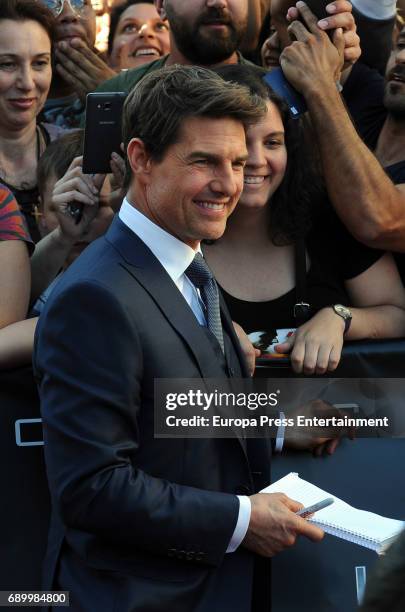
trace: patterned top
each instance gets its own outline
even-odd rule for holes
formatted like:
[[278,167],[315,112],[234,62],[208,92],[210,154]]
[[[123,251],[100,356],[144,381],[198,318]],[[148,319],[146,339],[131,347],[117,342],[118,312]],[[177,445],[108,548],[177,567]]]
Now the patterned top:
[[31,253],[33,251],[34,247],[33,243],[26,227],[24,218],[20,211],[18,204],[10,190],[0,183],[0,241],[19,240],[25,241]]

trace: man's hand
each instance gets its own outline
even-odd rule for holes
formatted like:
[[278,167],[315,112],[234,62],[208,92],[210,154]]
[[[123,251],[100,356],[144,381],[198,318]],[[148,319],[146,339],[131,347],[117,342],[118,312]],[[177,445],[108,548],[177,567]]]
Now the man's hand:
[[[326,6],[326,11],[329,16],[317,21],[317,25],[321,30],[328,31],[332,31],[342,27],[344,42],[344,69],[354,64],[361,56],[360,39],[358,35],[355,21],[352,14],[352,7],[351,3],[345,0],[337,0]],[[299,18],[303,2],[298,2],[296,6],[289,9],[287,15],[287,19],[291,22]]]
[[[355,437],[355,432],[354,428],[335,427],[326,427],[316,432],[313,427],[307,427],[301,426],[296,428],[292,427],[286,428],[284,443],[284,447],[300,451],[311,451],[314,456],[321,456],[325,454],[331,455],[334,453],[343,437],[353,440]],[[340,418],[344,418],[344,413],[334,406],[323,400],[317,399],[308,402],[304,405],[292,411],[288,412],[287,416],[295,420],[298,415],[311,419],[315,417],[324,419],[333,417]]]
[[309,375],[317,374],[321,375],[336,369],[340,360],[343,343],[343,336],[345,328],[345,321],[335,313],[332,307],[321,310],[307,322],[299,327],[285,342],[276,345],[275,350],[279,353],[291,353],[290,358],[294,372]]
[[[55,185],[52,196],[52,203],[57,215],[60,227],[62,237],[65,242],[73,244],[85,236],[91,222],[97,214],[99,203],[99,194],[106,175],[85,175],[82,171],[82,167],[83,157],[78,157],[73,160],[66,173]],[[80,222],[78,224],[69,212],[69,204],[74,202],[83,205]]]
[[322,540],[325,532],[294,513],[304,506],[281,493],[259,493],[250,497],[251,507],[251,515],[248,530],[243,541],[244,546],[255,553],[265,557],[271,557],[285,549],[294,545],[297,537],[302,534],[315,542]]
[[280,57],[280,63],[286,77],[291,84],[305,96],[316,95],[325,87],[335,87],[337,82],[340,78],[343,62],[344,41],[341,28],[335,31],[332,43],[326,33],[318,29],[316,18],[310,10],[306,7],[300,10],[306,25],[295,20],[289,27],[289,32],[297,39],[289,47],[285,48]]
[[73,38],[70,42],[62,41],[58,43],[56,50],[56,60],[57,58],[56,70],[68,84],[72,86],[82,101],[84,101],[87,93],[94,91],[100,84],[109,79],[117,75],[109,66],[79,38]]
[[255,364],[256,358],[260,356],[261,352],[260,350],[255,348],[251,342],[241,326],[235,322],[233,322],[233,325],[241,346],[242,351],[246,360],[250,376],[253,376],[255,369]]

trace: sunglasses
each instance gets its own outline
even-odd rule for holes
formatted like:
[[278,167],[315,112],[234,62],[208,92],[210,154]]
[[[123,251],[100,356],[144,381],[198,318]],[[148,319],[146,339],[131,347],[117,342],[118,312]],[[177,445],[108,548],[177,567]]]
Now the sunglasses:
[[71,8],[76,14],[80,15],[84,12],[85,8],[88,4],[86,0],[40,0],[45,6],[51,10],[56,17],[60,15],[63,9],[65,1],[68,2]]

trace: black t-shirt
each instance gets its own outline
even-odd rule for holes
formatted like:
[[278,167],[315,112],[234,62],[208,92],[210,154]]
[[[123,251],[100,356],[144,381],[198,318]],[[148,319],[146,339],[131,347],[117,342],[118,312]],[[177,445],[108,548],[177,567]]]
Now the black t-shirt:
[[376,71],[361,63],[356,63],[353,67],[351,72],[344,86],[342,94],[357,131],[364,142],[373,151],[377,144],[378,138],[387,116],[387,112],[383,104],[384,90],[385,83],[383,77]]
[[[333,211],[325,205],[325,209],[318,215],[306,240],[306,246],[311,263],[306,279],[306,299],[310,305],[312,315],[322,308],[337,303],[350,304],[344,286],[344,281],[354,278],[371,267],[383,255],[382,251],[369,248],[361,244],[349,233]],[[247,333],[272,329],[297,327],[297,323],[294,317],[294,305],[302,299],[297,293],[295,288],[276,299],[262,302],[240,300],[230,295],[221,287],[224,298],[233,320],[240,324]]]
[[395,16],[387,19],[373,19],[364,15],[353,7],[353,14],[357,28],[357,34],[359,34],[362,53],[359,61],[369,67],[377,69],[384,76],[386,65],[388,61],[392,46],[392,36],[395,23]]
[[[385,83],[384,79],[377,71],[357,63],[354,67],[345,85],[343,92],[345,100],[359,134],[370,149],[374,151],[377,145],[379,137],[387,116],[387,112],[383,104]],[[394,184],[405,184],[405,160],[383,168]],[[403,283],[405,286],[405,253],[393,253]]]
[[[405,184],[405,160],[392,165],[385,168],[385,171],[394,183],[395,184]],[[394,257],[401,277],[402,282],[405,287],[405,253],[394,253]]]

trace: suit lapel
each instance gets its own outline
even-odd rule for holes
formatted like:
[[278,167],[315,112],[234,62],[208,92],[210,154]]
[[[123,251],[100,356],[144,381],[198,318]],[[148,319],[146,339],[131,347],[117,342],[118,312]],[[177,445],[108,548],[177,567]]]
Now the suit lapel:
[[[204,331],[196,321],[195,315],[177,287],[160,263],[142,240],[127,227],[117,216],[106,234],[106,238],[119,252],[123,259],[122,264],[132,277],[140,283],[153,299],[162,313],[187,344],[197,363],[202,378],[218,378],[218,370],[212,356],[212,347]],[[233,329],[229,331],[234,343],[234,335]],[[229,315],[226,323],[229,327]]]
[[[215,359],[213,359],[213,348],[204,331],[197,322],[194,314],[179,290],[160,263],[143,241],[126,226],[117,216],[116,216],[105,237],[108,242],[119,252],[123,260],[121,264],[136,281],[141,284],[153,299],[162,313],[188,346],[195,359],[202,378],[218,378],[218,370]],[[243,376],[247,375],[245,361],[227,309],[221,295],[220,297],[222,319],[240,361]],[[246,440],[237,435],[239,441],[246,457]]]

